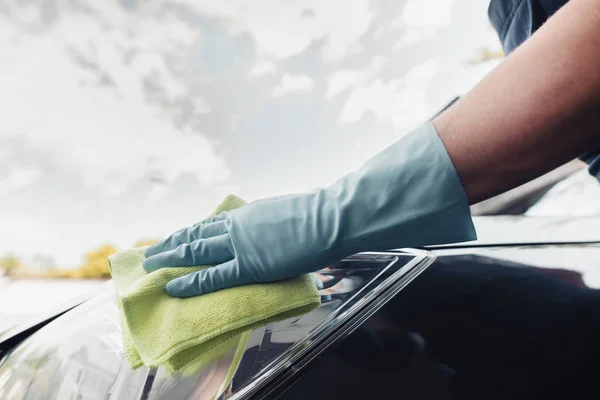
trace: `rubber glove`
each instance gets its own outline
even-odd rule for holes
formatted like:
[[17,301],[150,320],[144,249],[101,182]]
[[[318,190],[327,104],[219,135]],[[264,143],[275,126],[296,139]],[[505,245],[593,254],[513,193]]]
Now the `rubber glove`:
[[432,123],[428,122],[366,162],[362,168],[341,178],[331,186],[306,193],[271,198],[250,203],[238,209],[222,213],[176,233],[147,249],[143,267],[148,273],[159,268],[204,265],[217,265],[170,281],[165,287],[168,294],[178,297],[195,296],[238,285],[281,280],[318,270],[347,256],[360,252],[468,241],[476,238],[466,195],[450,158]]

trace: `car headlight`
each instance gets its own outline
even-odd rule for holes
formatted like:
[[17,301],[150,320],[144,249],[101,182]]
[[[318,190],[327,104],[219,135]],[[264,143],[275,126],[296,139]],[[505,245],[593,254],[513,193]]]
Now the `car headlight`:
[[245,348],[230,352],[192,376],[175,375],[169,377],[164,370],[143,367],[131,372],[124,357],[118,313],[112,288],[55,320],[12,349],[0,364],[0,398],[69,398],[80,396],[87,399],[106,399],[106,394],[110,393],[110,399],[188,399],[209,399],[215,396],[237,399],[245,399],[259,392],[269,391],[283,384],[297,373],[319,354],[354,330],[433,262],[434,257],[428,252],[414,250],[381,253],[364,253],[350,257],[314,274],[314,278],[320,282],[322,305],[306,315],[267,325],[253,331]]

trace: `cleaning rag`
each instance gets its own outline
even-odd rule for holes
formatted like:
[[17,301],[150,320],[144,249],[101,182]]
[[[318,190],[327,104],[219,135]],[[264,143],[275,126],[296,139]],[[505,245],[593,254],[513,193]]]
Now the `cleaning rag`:
[[[125,355],[132,370],[143,365],[151,367],[163,366],[170,372],[176,372],[187,366],[203,367],[240,343],[241,338],[247,338],[252,329],[271,323],[307,313],[320,305],[320,296],[309,274],[294,278],[276,282],[239,286],[195,297],[183,298],[170,297],[164,290],[166,283],[173,279],[209,266],[174,268],[163,268],[147,274],[142,267],[145,248],[136,248],[116,253],[108,258],[109,266],[115,285],[116,299],[120,314]],[[234,196],[228,196],[212,215],[242,206],[244,201]]]

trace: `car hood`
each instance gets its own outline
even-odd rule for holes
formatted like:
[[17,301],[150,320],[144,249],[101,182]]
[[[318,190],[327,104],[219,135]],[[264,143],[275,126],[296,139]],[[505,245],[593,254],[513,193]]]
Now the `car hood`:
[[482,216],[473,218],[478,237],[476,241],[443,246],[432,246],[428,248],[453,247],[472,247],[502,245],[545,244],[592,243],[600,242],[600,217],[542,217],[520,216]]

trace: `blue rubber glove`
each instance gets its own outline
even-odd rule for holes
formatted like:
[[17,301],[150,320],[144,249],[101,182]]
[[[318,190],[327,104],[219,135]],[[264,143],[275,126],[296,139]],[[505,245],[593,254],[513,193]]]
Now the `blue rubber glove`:
[[372,158],[359,170],[345,176],[329,187],[317,189],[312,192],[271,198],[254,202],[232,211],[225,212],[180,231],[147,249],[143,268],[149,272],[161,268],[216,264],[216,266],[175,279],[167,284],[166,291],[175,297],[189,297],[244,284],[282,280],[320,269],[347,256],[360,252],[468,241],[476,238],[467,199],[459,178],[433,124],[428,122]]

